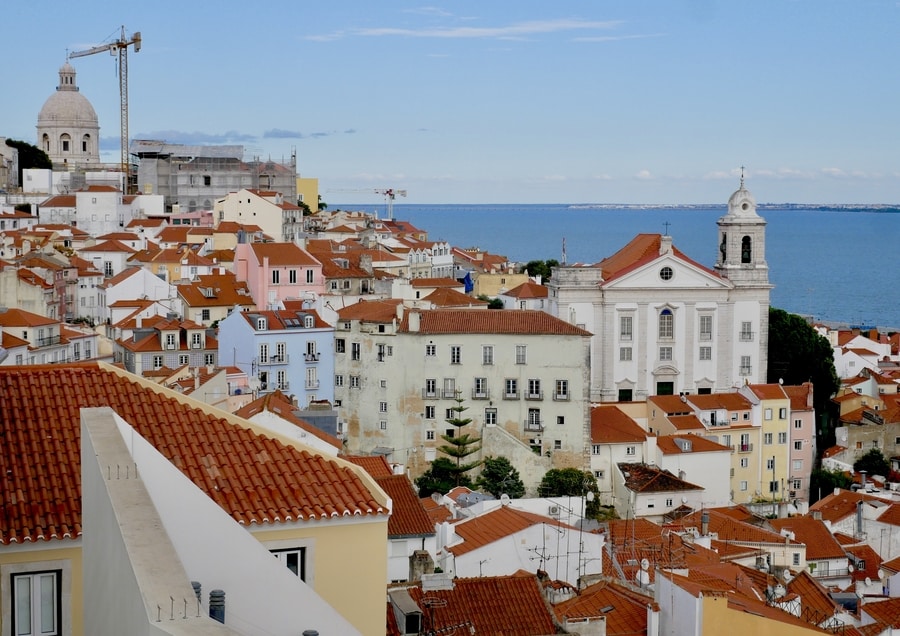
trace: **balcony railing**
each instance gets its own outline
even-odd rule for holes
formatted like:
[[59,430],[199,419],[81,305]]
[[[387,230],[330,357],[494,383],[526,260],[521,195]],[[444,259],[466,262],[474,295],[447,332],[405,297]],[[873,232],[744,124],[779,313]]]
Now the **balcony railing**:
[[740,366],[739,374],[743,376],[747,376],[751,375],[752,369],[751,371],[751,367],[747,366],[742,366],[741,368]]
[[518,391],[506,391],[503,395],[503,399],[506,400],[517,400],[519,399],[519,395]]
[[833,578],[846,577],[850,575],[849,568],[833,568],[823,569],[816,567],[811,573],[814,578],[822,579],[827,578]]
[[283,365],[289,363],[289,354],[282,355],[278,355],[270,356],[265,359],[259,359],[259,365],[262,366]]
[[435,389],[430,390],[426,388],[422,388],[422,399],[438,399],[438,391]]
[[320,353],[305,353],[304,358],[306,363],[314,363],[319,361]]
[[524,430],[526,431],[539,432],[543,431],[544,428],[542,424],[542,420],[538,419],[529,418],[524,421]]
[[277,388],[280,390],[285,391],[289,390],[289,385],[290,385],[289,381],[285,381],[277,383]]
[[486,400],[490,398],[490,393],[489,389],[485,388],[480,389],[478,388],[472,388],[472,399],[482,400]]
[[442,389],[442,397],[445,399],[455,399],[457,396],[457,391],[454,389]]
[[570,394],[568,393],[554,393],[553,398],[554,401],[569,401],[570,399]]
[[309,390],[312,389],[318,389],[320,385],[320,381],[318,380],[307,380],[305,384],[305,388]]
[[750,331],[742,331],[739,335],[739,340],[744,342],[753,341],[754,337],[754,332]]
[[36,347],[43,347],[56,345],[60,344],[60,336],[56,335],[57,336],[53,336],[41,337],[36,339]]
[[748,453],[752,452],[753,448],[753,443],[746,443],[744,444],[740,444],[732,446],[733,452],[735,451],[741,453]]
[[531,400],[536,401],[544,399],[543,391],[540,390],[536,391],[528,391],[524,396],[526,400]]

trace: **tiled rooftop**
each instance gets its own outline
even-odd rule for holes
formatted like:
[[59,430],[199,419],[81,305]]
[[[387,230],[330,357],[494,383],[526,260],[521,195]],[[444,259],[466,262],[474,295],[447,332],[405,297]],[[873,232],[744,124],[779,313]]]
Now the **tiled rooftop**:
[[560,527],[570,527],[552,518],[511,508],[510,506],[502,506],[490,512],[463,520],[455,525],[455,532],[463,541],[447,548],[456,557],[494,542],[500,539],[535,525],[544,524]]
[[635,492],[647,493],[660,492],[675,492],[704,489],[700,486],[693,484],[679,478],[668,471],[650,465],[637,463],[619,463],[618,466],[625,477],[625,487]]
[[[586,619],[603,615],[606,619],[606,633],[611,636],[616,635],[647,634],[647,606],[657,606],[652,597],[640,594],[612,581],[604,581],[589,586],[581,591],[574,598],[557,604],[553,609],[558,621],[562,622],[567,619]],[[613,608],[602,613],[601,608]]]
[[[497,334],[591,336],[588,332],[539,310],[495,310],[491,311],[442,309],[418,312],[420,317],[418,333],[426,335],[474,333]],[[413,312],[405,312],[400,331],[410,332],[409,315]]]
[[627,443],[644,443],[648,435],[631,417],[615,405],[601,405],[592,407],[590,412],[591,430],[591,440],[592,444]]
[[417,537],[435,534],[435,525],[424,508],[415,491],[411,482],[405,474],[377,478],[376,481],[392,500],[392,509],[388,524],[388,538]]
[[834,538],[823,521],[805,516],[798,516],[781,519],[773,519],[769,522],[776,531],[781,533],[788,532],[793,532],[797,541],[807,545],[807,560],[842,559],[846,556],[841,546]]
[[81,534],[80,449],[80,408],[109,406],[240,524],[259,524],[290,520],[326,519],[331,517],[386,514],[359,474],[349,465],[258,434],[243,419],[217,417],[218,411],[106,365],[86,364],[73,366],[0,367],[0,394],[4,397],[0,415],[0,435],[4,440],[4,452],[0,457],[0,468],[6,477],[0,484],[0,544],[77,537]]

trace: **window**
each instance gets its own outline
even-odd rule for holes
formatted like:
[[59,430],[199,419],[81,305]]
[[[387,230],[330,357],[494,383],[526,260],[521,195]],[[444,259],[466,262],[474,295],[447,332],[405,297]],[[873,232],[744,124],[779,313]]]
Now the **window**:
[[280,278],[280,274],[279,270],[272,270],[271,272],[272,284],[276,285],[279,284]]
[[310,284],[314,283],[314,270],[310,269],[309,269],[307,270],[306,271],[306,284]]
[[565,425],[565,416],[561,415],[558,415],[557,418],[557,425]]
[[739,337],[740,341],[752,341],[753,339],[752,323],[748,321],[741,322],[741,329]]
[[672,347],[666,346],[664,347],[660,347],[659,352],[659,357],[660,361],[672,361],[673,352]]
[[554,450],[561,450],[562,448],[562,441],[557,439],[558,440],[554,440]]
[[343,354],[345,351],[346,344],[345,343],[345,339],[341,338],[337,338],[339,339],[335,339],[335,352]]
[[629,456],[634,456],[636,453],[636,447],[634,446],[627,446],[626,449],[626,455]]
[[215,363],[215,354],[213,353],[207,353],[205,354],[204,355],[204,365],[214,365]]
[[731,435],[729,434],[724,434],[722,437],[722,445],[730,447],[731,445]]
[[12,629],[10,633],[20,636],[57,635],[61,634],[60,621],[61,589],[60,581],[61,570],[12,575]]
[[594,473],[595,478],[599,480],[603,479],[605,474],[603,470],[595,470]]
[[534,430],[538,431],[542,430],[542,425],[541,414],[540,409],[530,408],[528,410],[528,417],[526,423],[526,430]]
[[798,489],[802,488],[802,479],[797,478],[793,480],[793,489]]
[[[452,408],[447,408],[445,411],[445,420],[450,420],[459,418],[458,417],[457,412]],[[451,430],[453,429],[448,429]]]
[[744,457],[746,458],[741,458],[740,463],[740,467],[743,468],[747,468],[749,465],[749,458]]
[[427,430],[429,431],[426,431],[426,440],[429,441],[433,441],[435,438],[435,431],[431,430]]
[[632,361],[632,347],[621,347],[619,350],[619,357],[620,361]]
[[592,455],[600,455],[602,452],[602,445],[598,444],[593,444],[591,448],[591,451]]
[[673,499],[671,498],[667,498],[665,503],[666,507],[672,507],[673,505]]
[[493,365],[493,345],[482,345],[482,365]]
[[442,394],[443,398],[448,399],[453,399],[457,398],[456,393],[455,378],[444,378],[443,383],[443,390]]
[[178,359],[179,363],[181,366],[189,364],[189,355],[185,354],[180,354]]
[[670,339],[674,337],[674,317],[672,311],[667,308],[661,311],[659,315],[658,325],[659,335],[659,339]]
[[488,398],[487,378],[483,377],[475,377],[474,382],[473,397],[476,398]]
[[620,316],[620,340],[625,341],[631,341],[633,336],[633,316]]
[[740,490],[743,491],[747,491],[748,489],[748,482],[746,481],[741,481],[740,484]]
[[435,419],[436,413],[436,409],[434,405],[428,405],[425,407],[425,411],[424,415],[425,419]]
[[258,349],[259,353],[258,356],[258,360],[260,364],[267,364],[269,361],[269,348],[267,343],[261,343]]
[[334,382],[335,387],[343,387],[344,385],[344,376],[339,374],[335,375]]
[[280,561],[292,572],[302,580],[306,582],[306,547],[294,548],[278,550],[271,550],[273,556]]
[[798,440],[793,442],[794,450],[801,451],[802,449],[802,440]]
[[430,378],[425,380],[425,397],[434,397],[437,395],[436,384],[436,379]]
[[787,419],[787,409],[785,408],[780,408],[779,411],[779,419]]
[[802,420],[798,419],[794,420],[794,428],[797,429],[801,429],[803,426]]
[[383,401],[379,402],[379,412],[384,413],[386,413],[388,409],[388,404],[386,401]]
[[172,333],[167,333],[165,337],[166,345],[166,349],[174,349],[176,346],[176,335]]
[[750,375],[752,371],[751,366],[751,356],[741,356],[740,361],[740,375]]
[[487,408],[484,412],[484,421],[485,425],[497,425],[497,409],[493,408]]
[[517,379],[505,379],[505,388],[504,397],[508,399],[516,399],[518,396],[517,383]]
[[361,346],[359,342],[351,342],[351,359],[357,361],[355,360],[360,360],[361,352]]
[[461,347],[456,345],[450,347],[450,360],[451,364],[461,364]]
[[702,361],[707,361],[712,360],[712,348],[709,346],[701,346],[699,349],[699,359]]
[[555,397],[558,400],[565,400],[569,399],[569,395],[568,380],[556,380]]
[[202,309],[201,312],[201,320],[205,321],[209,321],[210,319],[210,310],[208,309]]
[[701,315],[699,318],[699,339],[702,341],[708,341],[712,339],[712,315]]
[[766,408],[764,411],[764,419],[768,421],[768,420],[772,420],[773,412],[771,408]]
[[267,320],[265,317],[261,317],[257,319],[257,330],[267,330]]
[[200,348],[202,345],[202,334],[198,332],[194,332],[191,336],[191,344],[192,348]]
[[516,364],[526,364],[526,345],[516,345]]
[[152,366],[154,370],[162,369],[163,364],[163,356],[159,355],[154,355],[152,358]]
[[292,269],[288,271],[288,278],[289,284],[296,284],[297,282],[297,273],[295,269]]
[[351,375],[350,377],[349,375],[349,384],[350,388],[359,388],[360,386],[360,380],[359,376],[355,375]]
[[426,350],[425,355],[431,357],[432,357],[436,355],[436,345],[432,344],[427,344],[426,346]]
[[795,551],[792,555],[792,564],[795,566],[799,566],[801,562],[800,560],[801,554]]
[[285,370],[279,370],[276,374],[276,378],[277,388],[281,390],[287,390],[289,387]]
[[674,275],[674,270],[670,267],[666,266],[666,267],[661,268],[659,274],[660,278],[664,281],[668,281],[672,279]]
[[771,433],[764,433],[764,444],[769,445],[773,444],[773,434]]
[[775,466],[775,460],[774,458],[770,458],[766,460],[766,470],[774,470]]
[[632,401],[633,397],[633,389],[619,389],[618,394],[618,401],[623,402],[628,402]]
[[779,432],[778,435],[778,443],[781,444],[786,444],[787,442],[787,433],[785,432]]
[[541,383],[540,379],[528,379],[528,399],[542,399]]
[[751,240],[750,236],[743,236],[741,244],[741,263],[746,264],[751,263]]
[[779,490],[779,485],[777,480],[774,480],[769,482],[769,492],[772,493],[777,493]]

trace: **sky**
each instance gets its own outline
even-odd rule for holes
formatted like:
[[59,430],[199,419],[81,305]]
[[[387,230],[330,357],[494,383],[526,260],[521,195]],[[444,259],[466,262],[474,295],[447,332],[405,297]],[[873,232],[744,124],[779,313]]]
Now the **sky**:
[[[747,186],[760,203],[900,203],[900,2],[893,0],[620,0],[372,1],[318,2],[292,0],[246,1],[64,2],[34,0],[2,8],[4,63],[0,68],[4,97],[0,112],[0,135],[35,143],[37,113],[58,84],[58,71],[69,51],[83,50],[140,31],[142,51],[128,53],[130,137],[188,144],[241,144],[248,160],[257,157],[288,161],[295,152],[300,176],[317,178],[325,202],[379,204],[381,189],[406,190],[398,204],[540,203],[725,203],[738,184],[743,165]],[[103,53],[73,60],[80,90],[92,103],[100,119],[102,159],[114,163],[119,157],[119,101],[116,57]]]

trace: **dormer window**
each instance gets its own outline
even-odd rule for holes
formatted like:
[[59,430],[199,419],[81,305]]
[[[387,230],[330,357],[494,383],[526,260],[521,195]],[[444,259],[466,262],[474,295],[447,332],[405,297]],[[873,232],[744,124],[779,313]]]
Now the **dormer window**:
[[260,317],[258,318],[257,319],[257,330],[266,330],[267,328],[267,319],[264,317]]
[[314,326],[314,320],[313,316],[307,314],[304,318],[304,327],[307,328],[313,328]]

